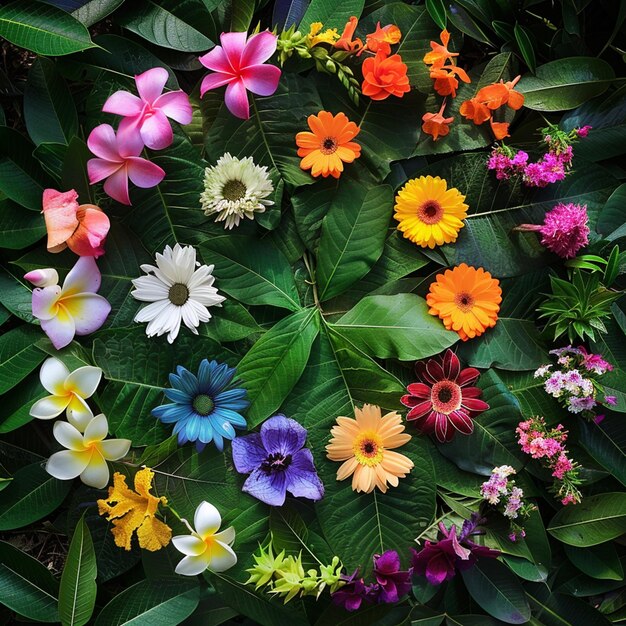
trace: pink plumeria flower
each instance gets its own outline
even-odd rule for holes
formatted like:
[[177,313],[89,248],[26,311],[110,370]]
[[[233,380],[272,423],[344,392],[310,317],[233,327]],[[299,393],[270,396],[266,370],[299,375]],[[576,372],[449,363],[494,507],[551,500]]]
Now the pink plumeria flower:
[[187,95],[181,90],[162,93],[169,74],[165,68],[156,67],[134,77],[140,98],[122,89],[116,92],[107,99],[102,111],[123,116],[118,129],[118,139],[123,142],[139,138],[148,148],[159,150],[167,147],[173,142],[173,132],[168,117],[181,124],[189,124],[192,119],[192,109]]
[[[93,257],[85,257],[79,258],[66,277],[62,287],[57,284],[50,284],[46,281],[45,286],[34,288],[32,296],[32,314],[41,321],[41,326],[57,350],[67,346],[73,339],[75,335],[86,335],[96,331],[103,325],[111,309],[109,302],[97,293],[101,283],[101,275]],[[50,270],[36,270],[27,274],[23,277],[35,284],[41,284],[41,277]]]
[[247,91],[262,96],[270,96],[276,91],[281,73],[278,67],[264,64],[277,49],[277,37],[269,31],[264,31],[247,39],[247,33],[243,32],[222,33],[220,37],[221,46],[217,46],[199,59],[203,65],[214,72],[205,76],[201,84],[200,92],[202,97],[209,90],[226,85],[225,100],[226,106],[233,115],[242,119],[248,119],[250,115]]
[[116,135],[112,127],[107,124],[100,124],[90,133],[87,143],[90,151],[98,157],[88,161],[87,166],[90,184],[93,184],[105,179],[104,190],[109,196],[123,204],[130,205],[128,186],[128,178],[140,188],[150,188],[159,184],[165,175],[164,170],[146,159],[138,156],[144,147],[141,137],[130,135],[124,139]]

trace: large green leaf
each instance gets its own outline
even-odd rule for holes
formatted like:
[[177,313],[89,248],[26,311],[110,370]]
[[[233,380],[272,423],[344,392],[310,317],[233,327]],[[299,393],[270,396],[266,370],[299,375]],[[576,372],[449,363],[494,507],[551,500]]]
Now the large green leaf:
[[42,387],[38,374],[32,374],[14,387],[6,394],[0,397],[0,402],[3,408],[3,414],[0,420],[0,433],[6,433],[17,429],[35,419],[30,414],[30,409],[34,402],[50,394]]
[[29,211],[7,198],[0,199],[0,247],[12,249],[21,249],[31,245],[43,237],[46,233],[46,227],[41,215],[33,211]]
[[410,293],[389,296],[383,295],[365,297],[331,327],[365,352],[380,358],[390,358],[408,361],[415,361],[441,352],[458,341],[458,333],[445,330],[439,319],[428,313],[428,306],[423,298]]
[[618,554],[613,544],[607,542],[596,546],[583,548],[574,547],[566,544],[563,546],[566,554],[570,561],[580,570],[584,573],[594,578],[605,580],[624,580],[624,570],[619,558]]
[[208,50],[214,46],[213,42],[195,28],[166,9],[160,6],[151,0],[137,3],[117,21],[129,31],[135,33],[154,44],[175,50],[187,52],[196,52]]
[[75,106],[69,90],[65,82],[58,72],[53,62],[44,58],[39,58],[33,65],[29,73],[24,96],[24,112],[26,124],[30,137],[36,145],[46,142],[69,144],[70,139],[78,132],[78,120]]
[[612,193],[599,215],[596,229],[610,241],[626,236],[626,229],[624,225],[626,222],[626,184],[622,184]]
[[562,542],[577,547],[586,547],[596,545],[608,541],[626,533],[626,493],[616,492],[583,497],[582,503],[575,506],[564,507],[553,517],[547,529],[549,533]]
[[247,413],[249,428],[254,427],[278,409],[303,372],[311,350],[312,345],[319,331],[318,322],[315,309],[310,309],[293,313],[276,324],[257,341],[240,362],[238,372],[248,393],[248,397],[251,403]]
[[89,27],[105,18],[117,8],[123,4],[124,0],[89,0],[71,12],[74,18],[75,18],[87,27]]
[[393,199],[391,187],[384,185],[369,188],[356,182],[341,185],[330,206],[328,213],[323,222],[318,254],[318,262],[316,274],[320,301],[327,300],[339,294],[368,273],[373,265],[381,256],[385,242],[386,230],[391,215]]
[[4,333],[0,338],[0,394],[4,393],[19,383],[43,361],[46,355],[33,343],[41,337],[39,331],[33,327],[24,325]]
[[300,306],[298,293],[291,268],[286,258],[267,240],[226,236],[210,238],[199,247],[205,263],[216,265],[215,273],[218,288],[246,304],[255,305],[267,304],[292,310],[299,310]]
[[47,516],[61,504],[70,490],[72,481],[61,481],[49,475],[43,468],[41,463],[37,462],[19,469],[14,473],[12,482],[2,493],[2,500],[0,504],[0,530],[9,530],[23,527]]
[[604,93],[615,78],[613,70],[607,62],[601,59],[593,57],[570,57],[549,62],[537,68],[535,75],[529,74],[524,75],[517,86],[517,90],[525,95],[524,106],[529,109],[539,111],[560,111],[573,109],[590,99]]
[[142,580],[128,587],[114,597],[99,613],[95,622],[95,626],[120,626],[124,625],[143,626],[175,626],[179,624],[192,614],[198,605],[200,594],[200,589],[195,579],[173,578],[169,579],[160,579],[156,585],[154,581]]
[[299,25],[299,30],[307,33],[312,23],[317,22],[322,22],[325,28],[337,28],[340,33],[351,16],[360,16],[364,5],[364,0],[345,0],[344,2],[338,3],[331,0],[311,0],[311,1]]
[[74,53],[94,46],[86,27],[66,12],[52,5],[29,0],[17,0],[0,8],[0,35],[16,45],[42,55],[57,56]]
[[108,385],[101,397],[101,408],[108,417],[110,430],[118,437],[131,439],[136,446],[157,444],[167,438],[168,429],[151,415],[151,409],[163,403],[162,391],[168,384],[168,377],[180,364],[195,373],[202,358],[230,359],[225,351],[214,341],[206,337],[198,337],[188,334],[179,336],[174,345],[169,344],[165,337],[148,338],[142,328],[131,329],[98,332],[93,343],[93,357],[96,365],[102,368]]
[[473,567],[461,572],[465,585],[473,599],[484,610],[491,615],[509,624],[522,624],[529,620],[531,613],[524,591],[517,577],[500,561],[493,559],[481,559]]
[[626,424],[622,415],[609,415],[599,424],[582,421],[579,425],[579,442],[592,457],[598,463],[613,475],[619,481],[626,486]]
[[97,574],[96,557],[89,529],[82,516],[74,531],[61,577],[59,593],[59,610],[60,620],[63,626],[82,626],[90,620],[94,609],[97,590],[95,581]]
[[469,365],[480,368],[494,367],[513,371],[528,370],[534,370],[549,360],[538,331],[534,323],[528,320],[505,318],[499,318],[494,328],[488,330],[480,337],[462,344],[459,349],[459,355],[463,357]]
[[17,613],[31,620],[42,622],[58,622],[57,601],[59,589],[59,584],[46,567],[34,558],[10,544],[3,541],[0,544],[0,602]]

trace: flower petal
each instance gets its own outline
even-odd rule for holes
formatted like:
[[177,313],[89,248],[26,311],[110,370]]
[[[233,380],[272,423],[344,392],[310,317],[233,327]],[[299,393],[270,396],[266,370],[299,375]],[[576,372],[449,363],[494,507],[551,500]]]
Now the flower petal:
[[181,535],[172,537],[172,542],[175,548],[184,555],[191,556],[198,556],[203,554],[206,550],[206,544],[198,537],[191,535]]
[[88,137],[87,144],[90,151],[98,157],[107,161],[120,163],[124,160],[120,155],[117,140],[114,129],[108,124],[101,124],[93,129]]
[[268,453],[279,453],[284,455],[293,454],[302,448],[306,440],[307,432],[298,422],[283,415],[277,415],[263,422],[260,432],[263,444]]
[[85,444],[83,436],[76,428],[67,422],[57,421],[53,427],[53,434],[55,438],[61,445],[69,450],[80,452],[85,451]]
[[227,84],[238,79],[234,76],[220,73],[211,73],[213,74],[208,74],[203,78],[200,89],[201,97],[208,91],[222,86]]
[[235,72],[224,50],[221,46],[216,46],[209,52],[199,58],[199,60],[203,66],[212,71],[229,75],[234,76]]
[[194,515],[194,526],[198,534],[203,539],[214,534],[218,531],[221,524],[221,517],[219,512],[215,506],[208,502],[204,501],[198,505]]
[[187,94],[180,90],[164,93],[154,102],[154,107],[159,109],[168,117],[183,125],[191,123],[193,114],[192,108]]
[[[83,293],[63,299],[63,306],[72,317],[75,325],[75,333],[80,336],[87,335],[99,329],[105,322],[111,309],[111,305],[104,297],[93,293]],[[91,257],[81,257],[84,258],[93,258]]]
[[175,569],[175,573],[187,576],[195,576],[205,571],[208,565],[208,552],[206,552],[198,556],[185,556],[177,565]]
[[41,320],[41,326],[51,341],[54,347],[58,350],[68,345],[73,340],[75,333],[75,326],[73,318],[67,312],[64,307],[59,307],[56,317],[46,320]]
[[66,297],[87,292],[97,292],[101,283],[101,274],[93,257],[80,257],[67,275],[63,285],[62,297],[65,299]]
[[253,434],[234,439],[232,443],[232,456],[235,467],[238,472],[247,474],[259,467],[268,454],[263,445],[260,434],[254,432]]
[[255,65],[241,71],[241,78],[243,79],[245,87],[251,92],[261,96],[268,96],[274,94],[277,88],[281,74],[281,70],[277,67],[273,65]]
[[69,480],[77,477],[83,472],[90,460],[91,452],[77,452],[68,450],[64,450],[51,455],[46,464],[45,470],[54,477],[61,480]]
[[126,91],[121,90],[112,94],[105,102],[102,108],[103,112],[120,115],[125,117],[139,115],[141,114],[143,107],[143,103],[140,98]]
[[227,86],[225,94],[225,103],[230,112],[237,117],[243,119],[249,119],[249,104],[246,89],[242,79],[238,79],[233,81]]
[[221,543],[228,545],[232,545],[235,539],[235,530],[232,526],[214,535],[214,540],[218,541]]
[[109,469],[106,461],[102,455],[98,452],[94,451],[88,464],[80,475],[81,481],[88,486],[93,487],[98,489],[102,489],[107,486],[110,476]]
[[80,256],[91,256],[98,257],[105,253],[103,245],[110,228],[110,222],[108,216],[102,211],[97,209],[88,208],[84,210],[84,215],[74,233],[67,241],[69,248],[76,254]]
[[321,500],[324,494],[324,487],[315,470],[311,451],[305,448],[299,451],[293,456],[292,463],[286,472],[287,485],[287,489],[293,496],[306,498],[314,501]]
[[238,72],[241,67],[241,59],[246,46],[247,34],[246,32],[227,32],[225,33],[221,33],[220,38],[221,47],[223,50],[231,66],[235,72]]
[[42,288],[35,288],[32,293],[32,313],[38,320],[50,320],[56,316],[58,308],[57,303],[62,291],[61,286],[55,285]]
[[[138,157],[128,157],[128,175],[133,183],[139,187],[144,188],[150,188],[159,184],[165,176],[164,170],[155,164],[145,159]],[[167,123],[169,128],[169,121]]]
[[128,188],[128,178],[127,165],[125,164],[112,174],[106,181],[103,188],[104,188],[105,193],[115,200],[126,205],[131,205]]
[[108,431],[108,421],[105,415],[101,413],[95,416],[85,429],[84,438],[85,446],[95,442],[99,442],[106,438]]
[[52,189],[45,189],[43,193],[42,203],[45,222],[48,235],[47,247],[49,250],[64,243],[67,239],[71,237],[79,224],[76,213],[78,209],[77,194],[74,190],[62,193]]
[[73,371],[66,377],[65,384],[65,390],[73,392],[83,398],[89,398],[96,390],[101,380],[103,372],[101,368],[93,366],[83,366]]
[[157,67],[146,71],[139,75],[134,76],[138,92],[141,98],[147,103],[152,104],[162,93],[169,76],[168,72],[165,68]]
[[255,469],[246,480],[242,488],[243,491],[255,497],[265,503],[271,506],[281,506],[285,503],[286,489],[285,472],[280,472],[268,474],[259,469]]
[[240,69],[255,65],[261,64],[268,60],[274,53],[277,47],[277,36],[266,30],[250,37],[245,45],[241,55],[240,65]]
[[49,357],[42,365],[39,373],[40,381],[43,387],[50,393],[57,396],[66,395],[66,390],[64,385],[65,381],[70,374],[68,369],[61,360],[54,357]]
[[87,165],[87,170],[90,184],[94,184],[101,181],[106,178],[107,178],[116,172],[121,168],[123,168],[123,163],[110,161],[98,158],[88,160]]
[[[141,138],[147,147],[156,150],[160,150],[169,146],[173,140],[173,132],[170,123],[165,114],[161,111],[157,110],[153,115],[144,119],[140,129]],[[132,181],[132,174],[129,168],[129,173]]]
[[219,573],[227,570],[234,566],[237,562],[237,556],[230,546],[217,541],[215,541],[208,550],[210,560],[208,565],[208,569],[213,572]]
[[99,445],[100,450],[104,458],[109,461],[115,461],[123,458],[127,454],[132,444],[132,441],[127,439],[110,439],[102,441]]
[[31,408],[29,414],[38,419],[52,419],[60,415],[66,408],[69,403],[71,396],[66,397],[62,396],[51,395],[36,401]]
[[73,395],[67,409],[67,421],[81,432],[84,432],[85,428],[94,417],[93,413],[87,404],[86,401],[79,397],[80,396]]

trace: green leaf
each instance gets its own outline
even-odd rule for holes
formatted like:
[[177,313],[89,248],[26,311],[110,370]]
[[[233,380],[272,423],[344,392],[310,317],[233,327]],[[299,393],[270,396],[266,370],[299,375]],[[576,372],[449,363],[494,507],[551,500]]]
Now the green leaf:
[[13,482],[2,493],[2,500],[0,504],[0,530],[9,530],[25,526],[45,517],[55,510],[62,502],[72,487],[72,481],[60,481],[49,475],[43,468],[41,463],[37,462],[17,470],[13,475]]
[[109,15],[116,9],[123,4],[124,0],[89,0],[71,12],[72,16],[85,26],[89,27],[102,20]]
[[31,138],[36,145],[46,142],[68,144],[72,138],[78,131],[78,120],[75,106],[69,90],[65,82],[58,72],[54,63],[46,58],[38,58],[29,72],[24,95],[24,112],[26,125]]
[[96,46],[91,40],[88,31],[85,26],[64,11],[54,6],[30,0],[17,0],[0,8],[0,35],[16,45],[42,55],[57,56],[66,55]]
[[622,184],[613,192],[600,212],[597,224],[597,229],[604,237],[610,241],[614,241],[618,238],[626,236],[626,229],[624,225],[626,222],[626,184]]
[[0,402],[3,408],[3,414],[0,420],[0,433],[6,433],[17,429],[35,419],[30,414],[30,409],[34,402],[50,394],[41,384],[38,374],[32,374],[11,389],[10,392],[0,397]]
[[304,33],[308,32],[312,23],[317,22],[322,22],[325,28],[337,28],[340,33],[351,16],[360,16],[364,6],[364,0],[345,0],[340,3],[335,2],[332,0],[311,0],[311,1],[299,25],[299,30]]
[[124,625],[143,626],[177,626],[193,613],[199,603],[200,591],[197,580],[193,579],[172,578],[170,579],[160,579],[156,585],[154,581],[142,580],[130,586],[114,597],[100,612],[95,622],[95,626],[120,626]]
[[43,170],[56,181],[60,179],[64,161],[66,160],[67,146],[65,143],[42,143],[33,150],[33,155],[39,162]]
[[58,622],[57,601],[59,584],[46,567],[34,558],[10,544],[3,541],[0,544],[0,602],[17,613],[31,620],[42,622]]
[[524,106],[529,109],[539,111],[560,111],[573,109],[587,101],[605,92],[615,78],[613,70],[609,64],[601,59],[592,57],[569,57],[547,63],[538,67],[534,76],[527,74],[523,76],[517,86],[517,90],[525,95]]
[[32,290],[20,274],[19,278],[13,274],[6,268],[0,266],[0,291],[2,294],[2,305],[18,318],[31,323],[35,322],[32,314]]
[[458,333],[445,330],[439,319],[428,313],[428,306],[423,298],[411,293],[404,293],[390,296],[382,295],[365,297],[351,310],[332,326],[334,330],[365,352],[380,358],[391,358],[406,361],[415,361],[441,352],[458,341]]
[[428,12],[433,21],[437,24],[437,26],[443,30],[447,28],[446,6],[443,0],[425,0],[425,5]]
[[271,305],[295,311],[300,309],[299,297],[292,270],[287,259],[267,240],[235,237],[231,235],[212,237],[198,247],[206,264],[216,264],[215,273],[218,289],[249,305]]
[[323,222],[318,255],[318,264],[316,274],[320,301],[327,300],[339,294],[365,275],[382,254],[386,236],[386,229],[392,212],[393,196],[390,186],[384,185],[368,188],[364,185],[350,182],[340,186],[336,195]]
[[528,30],[516,22],[514,29],[514,35],[524,61],[532,73],[535,72],[536,65],[536,61],[533,44]]
[[49,186],[49,181],[32,155],[33,146],[23,135],[8,127],[0,126],[0,190],[9,198],[19,204],[40,213],[44,186]]
[[154,44],[175,50],[186,52],[194,52],[205,51],[214,46],[213,42],[191,25],[164,8],[149,0],[146,0],[140,4],[136,4],[117,21],[127,29]]
[[495,559],[480,559],[472,568],[461,572],[465,585],[474,601],[484,610],[492,616],[509,624],[522,624],[529,620],[531,612],[522,587],[515,575],[503,564]]
[[481,368],[493,367],[516,371],[525,370],[534,370],[541,365],[548,362],[548,355],[535,324],[529,320],[505,318],[499,318],[494,328],[488,330],[480,337],[459,346],[459,355],[471,366]]
[[613,475],[619,481],[626,486],[626,424],[621,416],[609,415],[599,424],[581,421],[579,425],[579,443],[594,459],[598,463]]
[[278,409],[304,371],[313,343],[319,331],[315,309],[293,313],[279,322],[263,335],[243,357],[238,367],[238,373],[243,381],[243,385],[248,391],[248,397],[251,403],[247,413],[248,427],[253,428]]
[[603,580],[624,580],[624,570],[614,546],[610,543],[604,543],[593,547],[579,548],[567,545],[563,546],[566,554],[570,561],[581,571],[591,577]]
[[231,30],[237,32],[246,32],[249,30],[254,14],[256,3],[249,0],[233,0],[232,5]]
[[608,541],[626,533],[626,493],[616,492],[614,493],[606,493],[585,497],[580,504],[560,509],[552,519],[547,529],[550,534],[560,541],[572,546],[581,547],[593,546]]
[[72,538],[61,578],[59,593],[59,613],[62,626],[82,626],[90,620],[94,609],[97,590],[95,581],[97,574],[96,558],[93,544],[89,530],[83,516],[75,528]]
[[20,382],[42,362],[46,355],[34,343],[40,336],[40,332],[32,326],[21,326],[3,334],[0,338],[0,394],[4,393]]

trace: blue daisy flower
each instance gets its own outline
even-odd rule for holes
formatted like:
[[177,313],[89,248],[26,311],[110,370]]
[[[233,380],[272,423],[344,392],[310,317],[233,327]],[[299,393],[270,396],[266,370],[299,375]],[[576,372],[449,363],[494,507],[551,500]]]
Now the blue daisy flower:
[[235,428],[246,428],[245,418],[240,414],[250,405],[246,398],[246,390],[242,388],[233,388],[236,370],[224,364],[204,359],[200,364],[197,376],[181,366],[177,367],[176,373],[169,376],[172,389],[164,389],[164,394],[172,403],[159,406],[152,410],[152,414],[165,424],[175,424],[173,431],[178,437],[179,446],[188,442],[195,442],[198,452],[202,451],[208,442],[213,441],[217,449],[223,451],[224,439],[231,440],[236,437]]

